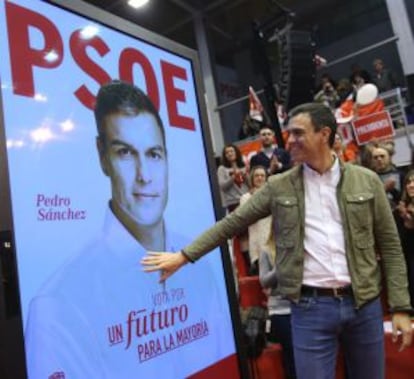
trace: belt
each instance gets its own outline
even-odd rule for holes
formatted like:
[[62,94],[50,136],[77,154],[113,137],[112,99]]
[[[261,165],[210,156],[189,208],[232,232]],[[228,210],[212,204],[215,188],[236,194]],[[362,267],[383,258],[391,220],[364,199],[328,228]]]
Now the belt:
[[302,285],[301,290],[301,296],[326,297],[330,297],[341,298],[347,296],[353,296],[352,288],[350,285],[342,287],[331,288],[311,287],[313,286]]

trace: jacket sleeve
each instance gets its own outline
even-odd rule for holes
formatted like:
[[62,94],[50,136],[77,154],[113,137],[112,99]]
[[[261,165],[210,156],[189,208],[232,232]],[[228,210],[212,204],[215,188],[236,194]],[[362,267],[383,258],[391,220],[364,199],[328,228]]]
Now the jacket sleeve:
[[407,271],[399,237],[396,226],[386,194],[381,181],[378,177],[372,176],[375,200],[374,203],[374,234],[377,247],[380,253],[383,266],[388,297],[388,301],[391,311],[407,311],[411,309],[408,291],[408,282]]
[[260,190],[254,193],[246,203],[240,206],[233,212],[229,214],[224,218],[202,234],[189,245],[183,249],[184,253],[190,260],[194,261],[223,243],[230,238],[246,229],[249,225],[264,217],[270,215],[271,211],[271,191],[270,184],[266,183]]
[[251,196],[250,192],[248,192],[244,194],[240,197],[240,205],[242,205],[246,203],[250,198]]

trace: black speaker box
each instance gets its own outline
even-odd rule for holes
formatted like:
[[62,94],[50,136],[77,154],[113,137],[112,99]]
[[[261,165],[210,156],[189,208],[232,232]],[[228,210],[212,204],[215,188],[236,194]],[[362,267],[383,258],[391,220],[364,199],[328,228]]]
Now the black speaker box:
[[314,92],[315,80],[314,43],[312,42],[311,33],[306,31],[291,30],[286,32],[279,40],[280,44],[279,89],[281,98],[286,108],[288,110],[299,104],[312,101]]

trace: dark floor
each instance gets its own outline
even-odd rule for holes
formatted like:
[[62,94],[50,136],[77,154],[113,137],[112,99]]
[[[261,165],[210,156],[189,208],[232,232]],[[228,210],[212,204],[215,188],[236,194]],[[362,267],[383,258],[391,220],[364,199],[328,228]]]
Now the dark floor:
[[22,340],[22,335],[20,321],[20,317],[14,317],[10,319],[5,319],[0,311],[0,379],[26,379],[24,356],[24,348]]

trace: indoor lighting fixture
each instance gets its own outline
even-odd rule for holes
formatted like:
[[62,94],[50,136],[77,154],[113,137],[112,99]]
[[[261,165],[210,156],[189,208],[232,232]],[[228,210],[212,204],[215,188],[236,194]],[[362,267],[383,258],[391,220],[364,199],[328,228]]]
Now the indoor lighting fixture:
[[128,3],[131,7],[136,8],[136,9],[141,7],[148,3],[149,0],[129,0]]

